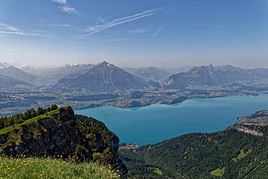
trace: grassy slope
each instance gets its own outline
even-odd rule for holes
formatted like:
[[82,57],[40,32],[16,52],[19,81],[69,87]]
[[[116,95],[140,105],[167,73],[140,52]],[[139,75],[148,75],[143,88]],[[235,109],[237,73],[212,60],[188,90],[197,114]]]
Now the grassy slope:
[[[62,160],[50,158],[7,158],[0,155],[0,178],[25,178],[29,179],[44,178],[78,178],[101,179],[116,179],[121,177],[116,171],[112,171],[112,167],[107,166],[103,166],[96,164],[87,162],[81,163],[70,162]],[[53,116],[58,114],[61,110],[57,109],[46,113],[24,121],[24,122],[7,127],[0,130],[0,135],[6,134],[11,132],[24,126],[32,124],[40,120],[45,120]],[[96,124],[93,120],[92,127],[96,127]],[[102,131],[106,129],[103,125]],[[98,127],[96,130],[100,130]]]
[[29,125],[38,121],[38,120],[45,119],[51,117],[51,116],[56,114],[59,113],[59,109],[58,109],[51,111],[45,114],[41,115],[38,116],[27,120],[19,124],[15,124],[11,126],[4,128],[0,130],[0,135],[1,135],[14,131],[16,129],[18,129],[25,125]]
[[39,179],[46,178],[78,178],[101,179],[115,179],[119,178],[118,173],[114,172],[109,168],[89,163],[83,163],[79,164],[65,161],[47,158],[46,159],[34,158],[16,159],[12,159],[0,157],[0,178],[23,178],[32,179],[41,178]]

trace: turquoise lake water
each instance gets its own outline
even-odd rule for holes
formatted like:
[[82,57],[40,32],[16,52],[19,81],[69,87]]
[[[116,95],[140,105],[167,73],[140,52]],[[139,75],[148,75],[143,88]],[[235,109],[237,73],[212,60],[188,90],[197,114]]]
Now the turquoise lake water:
[[168,105],[156,104],[144,107],[140,107],[127,109],[107,106],[74,111],[78,114],[82,114],[87,116],[91,116],[105,123],[109,129],[116,133],[119,136],[122,143],[152,144],[157,142],[184,134],[195,132],[213,132],[222,130],[236,122],[238,117],[247,115],[255,112],[259,110],[268,109],[268,95],[264,94],[259,96],[233,96],[216,98],[196,99],[191,99],[175,105]]

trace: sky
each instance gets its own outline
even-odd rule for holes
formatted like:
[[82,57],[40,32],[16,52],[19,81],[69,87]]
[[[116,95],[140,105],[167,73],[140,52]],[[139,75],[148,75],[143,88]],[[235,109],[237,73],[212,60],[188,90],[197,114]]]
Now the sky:
[[268,67],[268,0],[126,0],[16,0],[0,0],[0,62],[6,62],[14,64],[26,64],[34,66],[57,66],[66,64],[97,63],[105,60],[120,66],[136,67],[147,66],[170,67],[192,66],[213,64],[218,65],[229,64],[246,67]]

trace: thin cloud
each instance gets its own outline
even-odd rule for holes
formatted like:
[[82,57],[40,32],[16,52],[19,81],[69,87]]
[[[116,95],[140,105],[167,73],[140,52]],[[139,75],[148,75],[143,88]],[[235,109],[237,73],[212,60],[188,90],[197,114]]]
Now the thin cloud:
[[77,14],[78,12],[75,8],[70,6],[67,1],[68,0],[51,0],[51,2],[58,4],[60,9],[62,10],[62,12],[69,14]]
[[7,24],[1,23],[0,24],[0,34],[13,35],[29,36],[42,36],[41,34],[35,33],[23,32],[25,31],[20,30],[17,28],[13,26]]
[[146,41],[150,39],[145,38],[133,39],[125,38],[121,38],[115,39],[117,38],[113,39],[103,39],[100,41],[107,42],[116,42],[131,41]]
[[116,18],[108,22],[104,23],[100,25],[90,26],[86,29],[86,32],[90,35],[96,34],[103,31],[114,27],[117,26],[134,21],[148,17],[158,14],[156,13],[162,9],[163,8],[155,8],[157,9],[152,9],[148,10],[132,15],[124,17]]
[[71,25],[69,24],[40,24],[40,26],[49,27],[54,27],[67,28],[71,27]]
[[152,37],[157,37],[164,28],[164,26],[159,27],[153,34]]
[[141,34],[145,33],[149,31],[148,29],[132,29],[127,31],[129,32],[127,33],[132,34]]
[[67,4],[67,0],[52,0],[52,2],[63,5],[66,4]]
[[18,29],[12,26],[2,23],[0,23],[0,31],[1,31],[5,32],[3,31],[10,32],[18,32]]
[[61,7],[62,11],[68,14],[76,14],[77,13],[76,9],[67,5],[65,6],[63,6]]

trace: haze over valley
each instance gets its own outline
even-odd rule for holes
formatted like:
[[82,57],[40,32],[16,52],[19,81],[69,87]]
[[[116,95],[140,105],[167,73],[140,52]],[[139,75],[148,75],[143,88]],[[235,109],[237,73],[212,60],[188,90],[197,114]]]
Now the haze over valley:
[[102,62],[97,64],[89,64],[67,65],[55,68],[44,68],[24,67],[20,68],[6,64],[1,64],[0,75],[1,75],[0,84],[2,106],[1,111],[6,114],[12,114],[14,109],[19,109],[24,110],[36,104],[46,107],[52,103],[73,105],[77,109],[89,107],[110,105],[121,107],[131,107],[144,106],[157,103],[168,104],[180,103],[187,99],[196,98],[198,97],[203,98],[236,95],[256,95],[267,92],[268,70],[264,68],[246,69],[229,65],[221,66],[212,66],[214,65],[182,68],[178,68],[176,72],[155,67],[141,68],[122,68],[106,62]]

